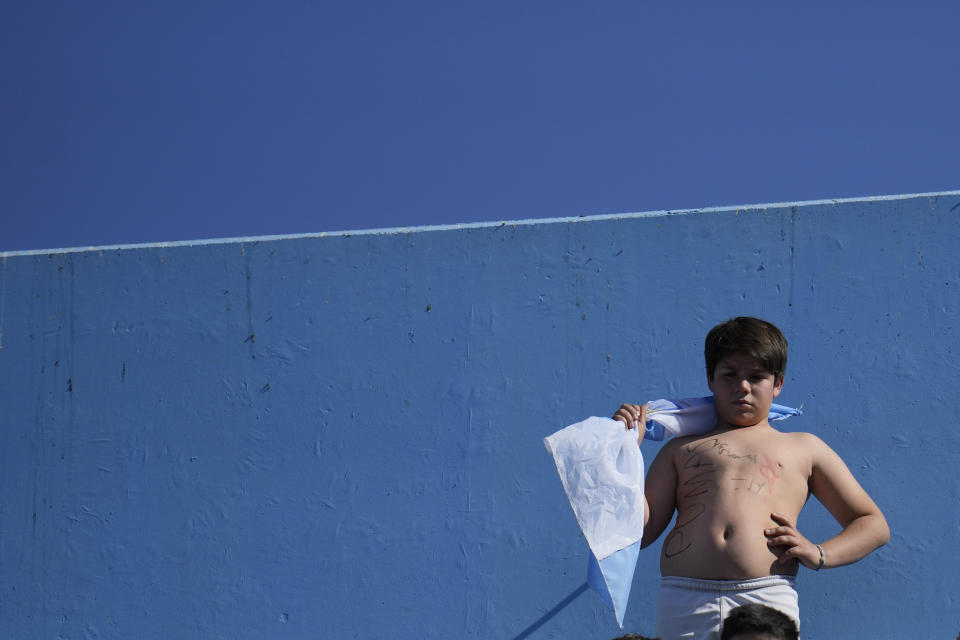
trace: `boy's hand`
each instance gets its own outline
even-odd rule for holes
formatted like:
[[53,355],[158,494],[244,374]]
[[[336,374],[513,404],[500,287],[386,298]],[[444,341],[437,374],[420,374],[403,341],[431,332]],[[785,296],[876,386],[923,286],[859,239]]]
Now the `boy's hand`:
[[771,519],[780,526],[764,530],[768,546],[773,553],[778,557],[778,562],[783,563],[796,559],[807,568],[818,569],[821,557],[819,548],[803,536],[789,519],[778,513],[771,513]]
[[638,432],[638,447],[645,435],[646,429],[646,425],[647,405],[626,404],[622,404],[613,416],[614,420],[621,421],[627,429],[632,429],[636,428]]

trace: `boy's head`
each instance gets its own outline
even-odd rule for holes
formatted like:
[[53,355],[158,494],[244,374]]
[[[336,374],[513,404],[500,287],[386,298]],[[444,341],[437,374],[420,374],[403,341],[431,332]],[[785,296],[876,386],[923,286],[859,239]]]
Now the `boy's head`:
[[798,640],[799,634],[797,626],[793,619],[780,611],[761,604],[748,604],[734,608],[724,622],[721,636],[721,640]]
[[778,328],[771,323],[752,317],[735,317],[713,327],[706,336],[704,351],[708,379],[712,381],[717,364],[722,360],[736,354],[748,355],[756,360],[770,373],[774,375],[775,383],[779,384],[784,378],[787,356],[787,341]]

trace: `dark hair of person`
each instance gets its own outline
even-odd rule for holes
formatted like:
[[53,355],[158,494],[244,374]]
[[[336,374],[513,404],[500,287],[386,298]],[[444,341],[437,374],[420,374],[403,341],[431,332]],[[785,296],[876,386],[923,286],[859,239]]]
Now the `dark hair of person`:
[[628,633],[613,639],[614,640],[658,640],[658,639],[645,636],[633,633]]
[[784,378],[787,359],[787,340],[776,326],[766,321],[751,317],[735,317],[713,327],[706,336],[704,348],[707,374],[711,381],[719,361],[736,354],[746,354],[760,362],[764,369],[774,375],[776,383]]
[[788,616],[780,611],[761,604],[748,604],[734,608],[724,621],[720,640],[730,640],[743,633],[762,633],[778,640],[799,640],[799,633],[796,623]]

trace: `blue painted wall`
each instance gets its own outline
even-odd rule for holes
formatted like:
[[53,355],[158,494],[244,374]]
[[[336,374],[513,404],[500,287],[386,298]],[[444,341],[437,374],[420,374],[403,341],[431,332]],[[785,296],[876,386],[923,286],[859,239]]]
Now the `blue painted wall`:
[[[0,490],[0,636],[14,638],[610,638],[619,632],[596,596],[583,590],[587,551],[541,438],[590,414],[609,415],[621,401],[706,393],[701,351],[705,330],[731,315],[752,314],[777,322],[792,343],[783,402],[806,408],[784,428],[816,432],[838,451],[887,514],[893,533],[890,545],[855,566],[799,577],[808,638],[954,637],[960,627],[960,502],[957,364],[960,353],[960,196],[959,192],[937,195],[305,237],[3,255],[0,265]],[[642,553],[625,628],[652,633],[652,600],[657,584],[657,552]],[[822,506],[810,504],[800,524],[816,540],[836,530]]]

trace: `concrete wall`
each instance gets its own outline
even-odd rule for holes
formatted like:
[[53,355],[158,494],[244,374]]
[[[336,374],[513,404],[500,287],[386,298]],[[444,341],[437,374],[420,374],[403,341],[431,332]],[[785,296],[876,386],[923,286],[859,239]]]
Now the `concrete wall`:
[[[936,195],[366,233],[2,255],[0,266],[0,421],[0,636],[12,638],[609,638],[619,633],[597,596],[585,591],[586,549],[541,438],[588,415],[609,415],[621,401],[706,393],[700,350],[705,330],[732,314],[757,314],[779,324],[792,344],[783,403],[806,408],[784,428],[816,432],[839,452],[889,517],[892,543],[857,565],[798,578],[808,638],[953,638],[960,628],[960,438],[956,384],[960,351],[960,192]],[[642,553],[625,628],[651,634],[658,553]],[[800,523],[812,539],[828,537],[836,528],[822,506],[809,504]]]

